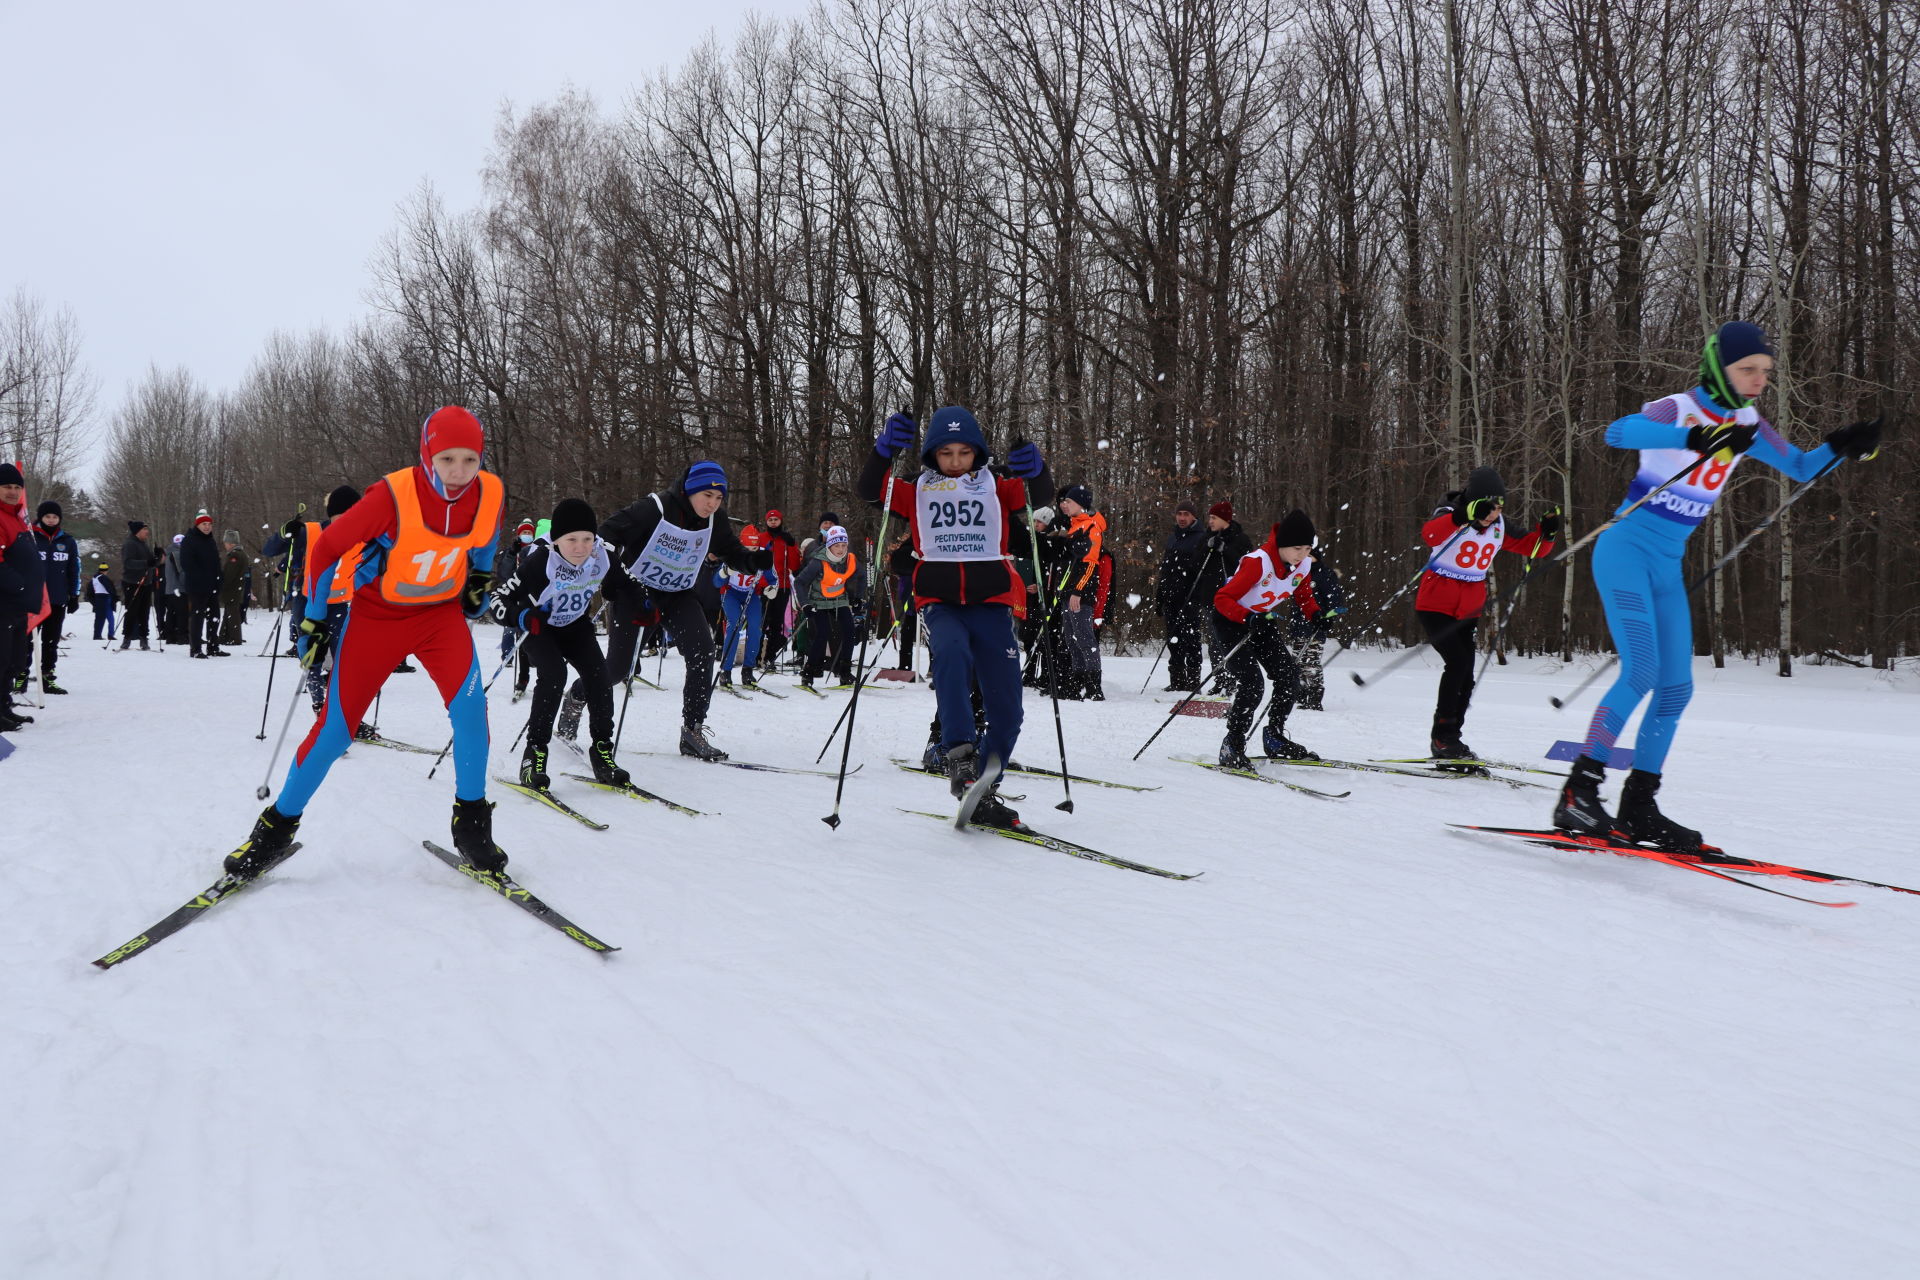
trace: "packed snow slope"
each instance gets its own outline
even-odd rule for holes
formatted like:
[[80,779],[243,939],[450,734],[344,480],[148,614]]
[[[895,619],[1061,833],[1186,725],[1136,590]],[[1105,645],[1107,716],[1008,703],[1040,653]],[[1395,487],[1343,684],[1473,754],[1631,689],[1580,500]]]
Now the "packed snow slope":
[[[899,808],[948,808],[943,784],[890,766],[922,745],[932,700],[923,686],[863,697],[840,830],[828,830],[832,779],[754,773],[637,753],[674,750],[678,694],[635,693],[622,752],[641,784],[717,815],[697,819],[562,781],[562,794],[613,829],[599,834],[501,789],[495,830],[523,883],[623,950],[597,957],[449,870],[419,847],[447,836],[452,785],[421,756],[354,747],[306,813],[303,851],[251,890],[112,972],[88,964],[208,884],[251,822],[291,671],[280,665],[268,741],[257,741],[267,671],[257,614],[245,657],[104,652],[78,632],[56,697],[0,766],[7,841],[0,863],[0,1277],[339,1277],[952,1278],[1331,1278],[1912,1277],[1920,1251],[1920,899],[1857,886],[1768,884],[1859,905],[1825,910],[1651,862],[1504,845],[1447,831],[1446,821],[1543,825],[1551,792],[1330,771],[1300,780],[1353,795],[1329,802],[1170,761],[1216,750],[1221,722],[1181,718],[1137,764],[1128,758],[1168,708],[1139,693],[1145,659],[1110,662],[1107,703],[1061,706],[1075,771],[1161,787],[1143,795],[1076,785],[1072,815],[1057,812],[1058,784],[1021,778],[1019,809],[1040,829],[1203,878],[1173,882],[946,827]],[[1804,666],[1796,677],[1703,663],[1661,800],[1728,849],[1896,883],[1920,883],[1911,799],[1920,764],[1915,677]],[[1331,757],[1420,754],[1436,673],[1418,664],[1363,692],[1341,664],[1324,713],[1296,713],[1294,736]],[[1467,739],[1490,757],[1535,760],[1588,715],[1547,705],[1586,671],[1543,662],[1494,669],[1476,701]],[[846,695],[815,700],[774,676],[787,699],[715,697],[714,737],[742,759],[809,765]],[[378,715],[387,736],[438,747],[446,724],[424,673],[392,678]],[[1030,695],[1022,758],[1054,760],[1052,709]],[[528,706],[493,699],[496,774]]]

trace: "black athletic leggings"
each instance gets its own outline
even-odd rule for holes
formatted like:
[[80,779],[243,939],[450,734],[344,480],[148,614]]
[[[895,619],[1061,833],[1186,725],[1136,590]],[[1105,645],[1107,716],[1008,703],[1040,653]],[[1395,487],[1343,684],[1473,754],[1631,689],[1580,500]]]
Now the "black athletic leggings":
[[537,675],[527,733],[529,745],[544,746],[550,744],[555,718],[566,689],[568,666],[580,674],[573,690],[586,704],[592,741],[610,741],[614,733],[613,699],[606,664],[599,647],[591,617],[582,617],[562,627],[544,627],[526,638],[519,651],[530,662]]
[[[655,591],[649,594],[686,665],[686,677],[683,689],[683,725],[704,724],[711,701],[717,648],[705,607],[692,591],[663,593]],[[632,666],[640,631],[634,626],[610,624],[608,652],[605,667],[610,684],[624,680]],[[587,697],[583,682],[574,683],[575,697]],[[630,610],[631,604],[614,603],[609,613],[624,607]]]
[[1227,719],[1228,736],[1244,744],[1266,691],[1262,672],[1273,679],[1274,690],[1267,721],[1276,731],[1282,731],[1297,697],[1301,670],[1285,639],[1285,623],[1277,619],[1237,624],[1216,613],[1213,620],[1216,641],[1223,656],[1244,640],[1248,642],[1235,653],[1227,666],[1234,682],[1234,695]]
[[1461,735],[1474,684],[1474,662],[1477,645],[1477,618],[1462,620],[1438,611],[1420,610],[1416,615],[1427,632],[1429,642],[1444,661],[1431,734],[1436,738],[1453,741]]

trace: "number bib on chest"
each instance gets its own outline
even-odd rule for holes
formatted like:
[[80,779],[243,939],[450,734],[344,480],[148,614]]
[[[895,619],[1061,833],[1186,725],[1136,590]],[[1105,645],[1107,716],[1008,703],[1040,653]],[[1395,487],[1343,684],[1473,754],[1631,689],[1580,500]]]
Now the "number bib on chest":
[[536,604],[548,607],[548,623],[556,627],[565,626],[585,615],[591,599],[607,575],[610,559],[604,543],[596,539],[593,552],[580,566],[572,566],[557,550],[549,549],[547,568],[549,580]]
[[1438,575],[1458,581],[1480,582],[1485,580],[1505,540],[1504,517],[1498,517],[1484,530],[1466,525],[1445,553],[1430,569]]
[[916,487],[917,535],[916,552],[920,560],[952,562],[1004,559],[1004,514],[993,475],[984,469],[956,477],[931,473],[922,475]]
[[1239,597],[1239,603],[1251,613],[1267,613],[1293,594],[1306,579],[1312,568],[1313,560],[1310,554],[1291,570],[1279,565],[1261,547],[1244,559],[1258,560],[1261,570],[1261,577],[1253,586]]
[[693,587],[705,561],[712,535],[712,516],[704,528],[690,531],[673,525],[664,518],[664,509],[657,495],[652,499],[662,512],[662,518],[632,567],[632,575],[644,586],[661,591],[686,591]]
[[[1687,526],[1696,526],[1709,514],[1743,455],[1736,455],[1728,461],[1711,457],[1684,479],[1675,483],[1645,504],[1643,510]],[[1639,450],[1639,469],[1627,492],[1626,503],[1636,502],[1701,456],[1685,447]],[[1678,408],[1677,426],[1684,429],[1697,425],[1714,425],[1723,420],[1706,415],[1690,395],[1680,395],[1666,398]]]
[[413,468],[388,474],[385,479],[392,490],[396,513],[396,534],[377,582],[381,598],[392,604],[425,605],[444,603],[459,598],[468,571],[469,552],[494,543],[505,489],[498,477],[483,471],[476,477],[480,497],[473,525],[467,534],[449,535],[428,528],[422,517]]

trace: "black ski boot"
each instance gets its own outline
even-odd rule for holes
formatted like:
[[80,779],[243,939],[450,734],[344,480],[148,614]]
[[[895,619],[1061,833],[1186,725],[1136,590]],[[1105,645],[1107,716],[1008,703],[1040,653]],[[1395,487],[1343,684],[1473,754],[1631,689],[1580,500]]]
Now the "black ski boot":
[[742,669],[741,688],[752,691],[758,691],[760,687],[754,669],[750,667]]
[[463,800],[455,798],[451,831],[454,848],[477,869],[495,875],[503,873],[508,861],[507,855],[493,841],[491,834],[492,804],[485,800]]
[[224,869],[228,874],[250,881],[288,856],[289,850],[301,821],[300,817],[283,815],[272,804],[258,816],[248,838],[224,860]]
[[49,673],[43,673],[41,683],[42,691],[48,695],[67,695],[69,691],[55,683],[54,677]]
[[1230,732],[1223,741],[1218,753],[1218,763],[1221,768],[1249,772],[1255,772],[1253,764],[1246,754],[1244,737]]
[[609,740],[597,739],[592,742],[588,755],[594,777],[597,782],[611,786],[626,786],[632,784],[629,772],[615,764],[613,743]]
[[1617,815],[1613,824],[1614,831],[1628,842],[1647,846],[1667,852],[1696,853],[1703,849],[1701,833],[1672,821],[1659,810],[1655,798],[1661,783],[1661,775],[1636,769],[1630,772],[1623,786]]
[[1270,723],[1263,731],[1262,743],[1265,754],[1275,759],[1316,761],[1322,759],[1317,754],[1286,736],[1281,728]]
[[580,719],[585,705],[584,700],[577,698],[570,689],[565,696],[557,718],[555,732],[563,738],[571,741],[577,738]]
[[1552,826],[1578,834],[1608,837],[1613,832],[1614,822],[1605,809],[1599,794],[1604,775],[1604,765],[1588,756],[1583,755],[1575,761],[1552,816]]
[[679,742],[679,750],[681,754],[709,761],[723,761],[729,758],[728,754],[711,744],[705,724],[682,725]]
[[548,746],[529,743],[524,751],[518,777],[519,783],[524,787],[542,791],[550,790],[551,780],[548,770]]
[[723,669],[719,674],[717,678],[717,683],[720,688],[729,689],[733,688],[733,681],[730,669]]
[[1011,830],[1022,830],[1020,815],[999,796],[999,785],[997,781],[986,795],[978,803],[971,818],[971,823]]
[[922,768],[930,773],[944,775],[947,770],[947,754],[937,737],[931,737],[922,753]]
[[961,743],[949,748],[945,754],[945,770],[951,794],[956,800],[962,799],[978,775],[979,761],[976,747],[971,743]]
[[1436,736],[1431,741],[1431,757],[1437,760],[1449,760],[1478,759],[1476,753],[1458,737],[1446,738]]
[[354,730],[353,741],[375,741],[378,737],[377,730],[370,724],[364,721]]

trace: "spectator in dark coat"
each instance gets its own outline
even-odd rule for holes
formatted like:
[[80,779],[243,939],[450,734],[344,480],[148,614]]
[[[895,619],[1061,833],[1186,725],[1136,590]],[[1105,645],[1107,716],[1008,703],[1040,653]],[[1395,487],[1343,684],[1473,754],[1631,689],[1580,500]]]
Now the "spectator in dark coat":
[[252,563],[241,545],[238,531],[230,530],[226,533],[220,592],[220,623],[218,631],[218,644],[238,647],[244,643],[242,631],[248,606],[252,601]]
[[24,480],[20,471],[10,463],[0,463],[0,730],[13,731],[32,721],[14,710],[11,703],[17,677],[23,681],[31,666],[31,644],[27,628],[28,614],[37,611],[44,596],[45,574],[35,537],[29,527],[24,506]]
[[221,582],[221,552],[214,539],[212,517],[203,509],[197,514],[192,531],[185,536],[180,555],[181,576],[188,607],[188,640],[191,657],[228,656],[219,646],[214,632],[215,614]]
[[[1219,551],[1209,544],[1209,530],[1200,521],[1198,507],[1188,500],[1176,504],[1173,527],[1163,549],[1155,589],[1155,609],[1166,626],[1170,681],[1165,692],[1189,692],[1199,689],[1204,625],[1211,608],[1211,590],[1206,588],[1210,571],[1219,568]],[[1222,579],[1212,577],[1214,587]]]
[[121,550],[122,569],[121,586],[127,608],[121,646],[123,650],[137,639],[142,650],[148,649],[150,611],[153,603],[152,577],[158,558],[151,544],[151,531],[143,521],[129,520],[129,534]]

